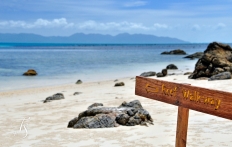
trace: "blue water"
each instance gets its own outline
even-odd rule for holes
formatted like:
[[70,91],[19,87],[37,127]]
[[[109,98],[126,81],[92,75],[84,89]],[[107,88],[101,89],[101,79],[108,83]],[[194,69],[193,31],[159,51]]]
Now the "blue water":
[[[0,46],[0,91],[25,88],[71,83],[75,83],[79,79],[85,82],[97,81],[127,77],[133,77],[140,74],[145,71],[154,71],[159,72],[169,64],[172,63],[176,64],[180,70],[184,70],[188,68],[193,69],[196,60],[184,59],[182,55],[175,56],[171,55],[160,55],[161,52],[176,49],[183,49],[189,54],[205,50],[208,44],[166,44],[144,45],[108,45],[64,44],[26,44],[2,43]],[[29,69],[35,69],[38,73],[38,75],[34,77],[26,77],[21,75]]]

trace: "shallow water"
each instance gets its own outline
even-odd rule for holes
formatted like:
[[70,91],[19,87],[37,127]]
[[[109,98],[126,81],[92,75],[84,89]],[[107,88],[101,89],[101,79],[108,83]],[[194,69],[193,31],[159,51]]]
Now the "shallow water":
[[[0,91],[25,88],[71,83],[75,83],[79,78],[84,82],[88,82],[106,80],[127,77],[133,77],[140,74],[145,71],[154,71],[159,72],[169,64],[173,63],[178,66],[179,70],[193,69],[197,60],[191,60],[183,58],[186,55],[160,55],[161,52],[180,48],[184,50],[189,54],[205,50],[208,44],[167,44],[145,45],[91,45],[69,44],[0,44]],[[29,69],[35,69],[38,73],[38,75],[34,77],[26,77],[21,75]]]

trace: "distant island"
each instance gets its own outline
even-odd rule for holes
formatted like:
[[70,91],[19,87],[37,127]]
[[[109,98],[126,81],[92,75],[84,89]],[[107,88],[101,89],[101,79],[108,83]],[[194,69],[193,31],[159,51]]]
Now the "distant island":
[[176,38],[166,37],[160,37],[152,35],[138,34],[129,34],[127,33],[119,34],[115,36],[110,35],[94,34],[89,34],[77,33],[70,36],[44,36],[35,34],[23,33],[16,34],[4,33],[0,33],[0,43],[71,43],[92,44],[156,44],[177,43],[190,43]]

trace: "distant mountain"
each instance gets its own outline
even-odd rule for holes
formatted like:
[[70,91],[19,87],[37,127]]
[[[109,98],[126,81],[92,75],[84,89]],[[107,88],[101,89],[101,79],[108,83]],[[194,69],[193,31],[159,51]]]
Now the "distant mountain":
[[176,38],[164,37],[158,37],[153,35],[137,34],[132,34],[132,35],[127,33],[119,34],[115,36],[98,34],[89,34],[77,33],[67,37],[57,36],[51,36],[47,37],[39,35],[33,34],[22,33],[18,34],[13,34],[5,33],[7,34],[0,33],[0,42],[3,43],[74,43],[93,44],[93,43],[100,44],[149,44],[170,43],[189,43],[187,42]]

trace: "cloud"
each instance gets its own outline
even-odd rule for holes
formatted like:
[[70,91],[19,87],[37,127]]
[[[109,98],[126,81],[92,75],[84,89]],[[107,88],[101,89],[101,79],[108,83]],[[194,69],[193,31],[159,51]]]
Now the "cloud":
[[19,27],[29,29],[36,28],[49,27],[47,28],[56,27],[62,27],[66,28],[71,27],[75,24],[73,23],[68,23],[66,19],[64,18],[55,19],[51,20],[41,19],[42,18],[38,19],[34,22],[33,23],[29,23],[24,21],[12,21],[14,20],[6,21],[0,21],[0,27]]
[[212,25],[208,25],[202,24],[203,25],[194,24],[191,29],[194,31],[205,30],[220,30],[226,27],[227,26],[223,23],[219,23],[217,24]]
[[227,26],[223,23],[218,23],[215,27],[215,29],[219,30],[225,28]]
[[49,28],[69,28],[75,30],[77,30],[83,32],[88,31],[86,32],[93,31],[105,31],[112,32],[110,31],[117,32],[133,32],[154,31],[162,29],[168,29],[170,28],[167,24],[155,23],[152,25],[144,25],[143,23],[131,22],[127,21],[117,22],[97,22],[93,20],[90,20],[77,23],[68,22],[65,18],[62,18],[50,20],[40,18],[31,23],[32,22],[18,21],[11,21],[13,20],[7,21],[0,21],[0,28],[16,28],[29,29],[34,30],[32,29]]
[[76,27],[78,27],[80,29],[86,29],[103,30],[122,30],[120,31],[125,30],[123,31],[135,29],[145,30],[149,29],[149,28],[145,26],[141,23],[136,23],[124,21],[122,22],[113,22],[99,23],[92,20],[87,21],[82,23],[77,24]]
[[38,19],[32,24],[28,24],[28,27],[32,28],[43,27],[64,27],[66,28],[74,26],[74,23],[68,23],[66,19],[67,18],[60,18],[58,19],[54,19],[50,21],[45,19]]
[[196,31],[201,30],[201,29],[200,25],[196,24],[194,24],[191,29],[194,31]]
[[146,5],[148,3],[145,1],[134,1],[125,3],[124,4],[123,6],[126,7],[138,7]]
[[168,25],[164,24],[155,23],[154,25],[154,29],[158,29],[162,28],[163,29],[167,29],[168,27]]

